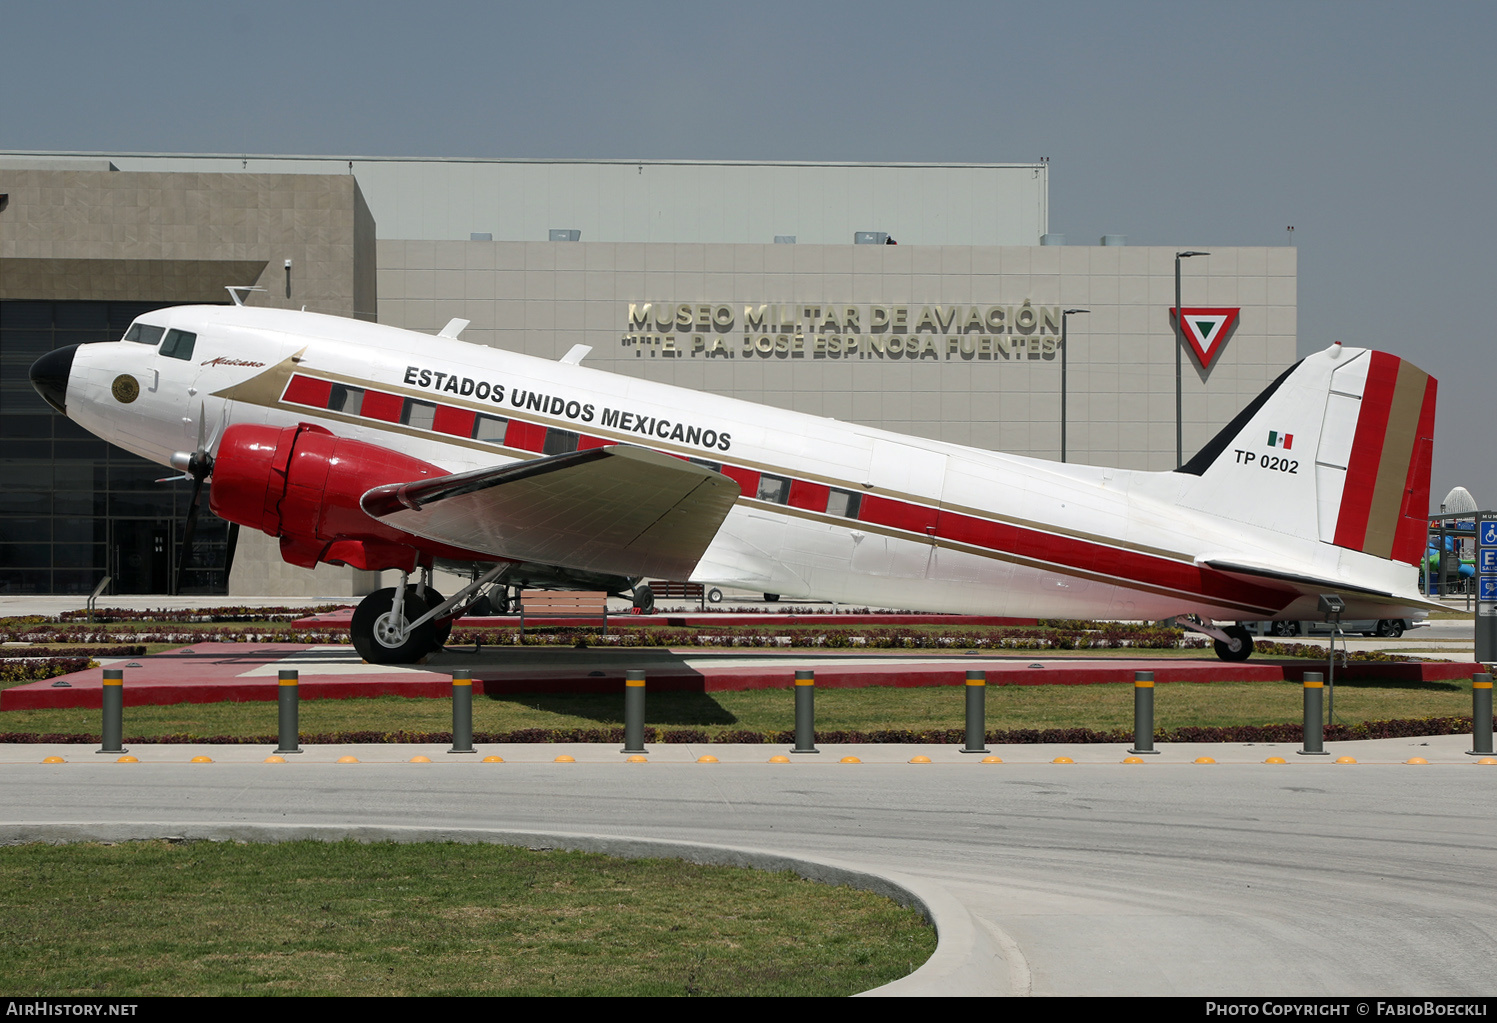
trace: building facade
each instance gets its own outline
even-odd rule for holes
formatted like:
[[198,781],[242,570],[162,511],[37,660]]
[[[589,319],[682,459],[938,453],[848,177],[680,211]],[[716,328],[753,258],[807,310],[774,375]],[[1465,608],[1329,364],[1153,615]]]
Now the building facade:
[[[21,484],[0,498],[0,590],[86,592],[108,571],[120,592],[162,592],[170,587],[188,486],[154,483],[163,471],[89,438],[41,404],[25,378],[31,360],[55,345],[117,337],[132,316],[163,304],[227,301],[226,286],[255,286],[246,303],[339,313],[433,334],[454,317],[471,321],[462,339],[553,359],[585,344],[587,366],[926,437],[1049,458],[1151,470],[1176,465],[1175,248],[1049,244],[1047,165],[952,166],[372,160],[333,158],[0,154],[0,355],[1,472]],[[1181,431],[1187,458],[1296,358],[1296,250],[1205,246],[1211,254],[1184,262],[1186,322],[1201,312],[1210,359],[1183,358]],[[243,536],[231,579],[222,578],[222,528],[199,523],[203,539],[189,555],[188,588],[203,592],[352,595],[376,584],[342,569],[281,566],[271,539]]]

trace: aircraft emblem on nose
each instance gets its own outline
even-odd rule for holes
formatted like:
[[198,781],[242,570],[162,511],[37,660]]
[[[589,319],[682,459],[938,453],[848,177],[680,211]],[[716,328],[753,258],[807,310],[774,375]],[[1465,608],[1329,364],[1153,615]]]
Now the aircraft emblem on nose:
[[139,383],[132,375],[122,374],[113,381],[111,392],[116,401],[122,404],[128,404],[134,402],[138,397],[140,392]]

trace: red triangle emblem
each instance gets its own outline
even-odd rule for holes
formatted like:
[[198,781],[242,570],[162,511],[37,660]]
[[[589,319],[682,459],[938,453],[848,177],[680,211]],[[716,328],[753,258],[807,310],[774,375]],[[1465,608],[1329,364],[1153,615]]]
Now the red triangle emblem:
[[[1183,334],[1193,350],[1202,369],[1208,368],[1220,349],[1222,343],[1230,332],[1240,312],[1240,308],[1218,308],[1184,307]],[[1171,319],[1175,319],[1176,311],[1172,306],[1169,311]]]

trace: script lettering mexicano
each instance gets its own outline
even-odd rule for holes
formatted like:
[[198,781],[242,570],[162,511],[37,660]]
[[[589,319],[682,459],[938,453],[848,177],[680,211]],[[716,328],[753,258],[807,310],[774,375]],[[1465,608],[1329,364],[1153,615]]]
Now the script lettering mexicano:
[[696,358],[867,359],[1010,361],[1054,358],[1060,344],[1061,306],[1034,306],[1029,299],[1018,305],[831,305],[823,304],[629,303],[627,332],[620,343],[635,350],[636,357]]

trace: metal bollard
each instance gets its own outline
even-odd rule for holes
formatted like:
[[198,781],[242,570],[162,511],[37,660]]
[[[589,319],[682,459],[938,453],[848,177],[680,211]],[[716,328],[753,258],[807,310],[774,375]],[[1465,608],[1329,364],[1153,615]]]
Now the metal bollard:
[[646,679],[645,671],[637,669],[628,669],[626,673],[624,701],[625,731],[625,746],[620,752],[628,754],[643,754],[648,752],[644,747]]
[[1467,752],[1471,755],[1493,755],[1493,690],[1492,675],[1488,673],[1475,673],[1473,677],[1473,748]]
[[1328,755],[1323,748],[1324,729],[1323,708],[1324,683],[1322,673],[1308,672],[1304,674],[1303,688],[1303,748],[1297,752],[1303,755]]
[[797,670],[795,674],[795,745],[790,752],[814,754],[820,752],[814,745],[814,672],[810,670]]
[[96,752],[102,754],[121,754],[128,751],[122,746],[123,686],[123,669],[103,669],[102,712],[102,746]]
[[979,670],[970,670],[966,672],[965,689],[965,744],[961,752],[966,753],[985,753],[989,752],[985,745],[985,700],[986,672]]
[[1153,747],[1154,719],[1154,673],[1150,671],[1136,671],[1134,678],[1135,683],[1134,698],[1134,746],[1126,752],[1132,754],[1159,754]]
[[448,754],[463,754],[476,752],[473,746],[472,703],[472,679],[470,670],[455,670],[452,676],[453,745]]
[[299,745],[299,672],[295,669],[281,669],[278,673],[278,742],[276,755],[299,754],[303,752]]

